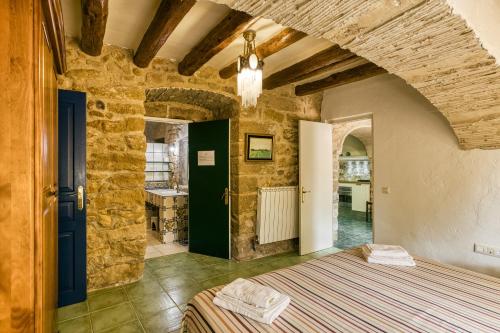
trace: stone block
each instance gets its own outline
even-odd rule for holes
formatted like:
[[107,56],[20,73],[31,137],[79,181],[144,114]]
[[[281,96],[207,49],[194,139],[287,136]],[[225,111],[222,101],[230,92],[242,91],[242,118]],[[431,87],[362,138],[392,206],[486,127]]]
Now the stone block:
[[128,117],[130,118],[125,118],[125,128],[126,132],[140,131],[143,132],[145,128],[145,122],[143,117],[137,118],[139,117]]

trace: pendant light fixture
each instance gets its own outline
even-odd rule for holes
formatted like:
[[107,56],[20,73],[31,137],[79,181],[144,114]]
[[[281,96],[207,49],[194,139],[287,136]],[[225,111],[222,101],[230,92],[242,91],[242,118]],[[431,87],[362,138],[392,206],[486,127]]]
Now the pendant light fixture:
[[262,92],[262,75],[263,61],[258,58],[255,49],[255,42],[256,32],[252,30],[246,30],[243,34],[245,41],[243,55],[239,56],[237,62],[237,93],[242,99],[242,105],[244,108],[257,105],[257,99]]

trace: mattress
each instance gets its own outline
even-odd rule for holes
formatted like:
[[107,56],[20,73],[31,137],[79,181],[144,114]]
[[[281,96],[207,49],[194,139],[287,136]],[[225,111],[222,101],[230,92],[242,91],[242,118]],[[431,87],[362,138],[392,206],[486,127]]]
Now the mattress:
[[360,248],[337,253],[251,278],[255,282],[272,287],[290,296],[292,300],[287,309],[270,325],[265,325],[218,307],[212,303],[215,294],[221,287],[212,288],[196,295],[188,304],[184,315],[183,326],[185,331],[193,333],[204,332],[384,332],[500,332],[500,279],[488,276],[423,258],[415,258],[417,267],[402,267],[368,264],[362,258]]

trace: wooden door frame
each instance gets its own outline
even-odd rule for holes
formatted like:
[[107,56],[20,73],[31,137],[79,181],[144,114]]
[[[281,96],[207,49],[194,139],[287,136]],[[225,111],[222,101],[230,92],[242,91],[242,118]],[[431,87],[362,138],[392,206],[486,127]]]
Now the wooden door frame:
[[[34,52],[35,86],[34,93],[35,99],[34,126],[35,132],[34,143],[35,177],[34,181],[35,209],[34,223],[35,245],[34,253],[35,269],[35,280],[34,284],[35,294],[35,332],[44,332],[55,329],[57,302],[57,245],[55,245],[55,253],[51,253],[48,244],[57,244],[57,171],[58,167],[57,152],[58,143],[57,136],[57,87],[56,68],[54,52],[54,42],[50,40],[48,24],[43,7],[47,7],[53,1],[34,1]],[[54,140],[49,143],[52,154],[51,169],[53,184],[43,184],[44,165],[43,161],[45,152],[43,148],[44,127],[44,117],[47,112],[51,113],[52,119],[52,133],[48,136]],[[54,225],[47,226],[43,214],[47,197],[54,201],[55,209],[55,216],[52,216]],[[48,91],[45,82],[48,75],[53,76],[53,90]],[[52,110],[45,108],[45,100],[48,96],[51,101]],[[49,62],[52,68],[46,68],[46,52],[47,48],[49,53]],[[51,229],[55,233],[47,236],[45,228]],[[50,288],[47,290],[47,283]],[[51,274],[55,276],[47,276]]]

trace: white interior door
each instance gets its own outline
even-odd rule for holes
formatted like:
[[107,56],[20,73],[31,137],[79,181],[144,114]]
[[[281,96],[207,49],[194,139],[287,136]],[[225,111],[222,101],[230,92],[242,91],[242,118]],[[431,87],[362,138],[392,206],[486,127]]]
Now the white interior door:
[[300,232],[299,236],[300,248],[300,254],[303,255],[328,248],[333,246],[333,166],[332,133],[333,129],[330,124],[305,121],[299,121],[299,172]]

